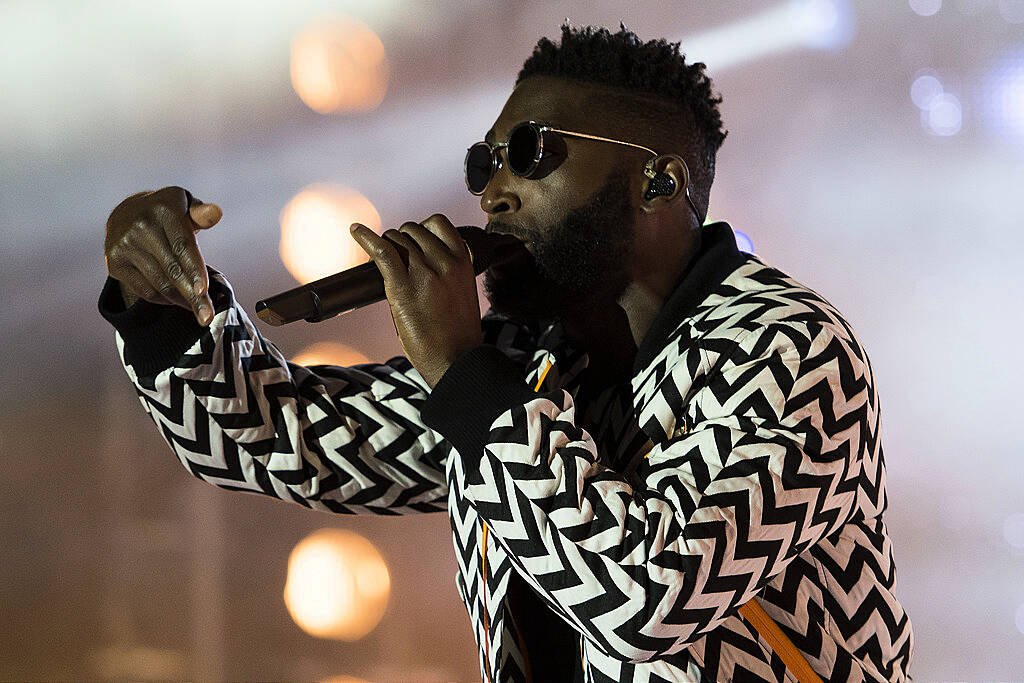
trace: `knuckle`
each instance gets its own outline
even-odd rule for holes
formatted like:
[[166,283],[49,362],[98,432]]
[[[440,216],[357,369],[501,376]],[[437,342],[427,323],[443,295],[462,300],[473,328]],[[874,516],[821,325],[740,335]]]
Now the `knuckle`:
[[172,240],[170,244],[172,253],[177,257],[183,256],[187,248],[186,240],[181,235]]
[[458,271],[458,265],[456,261],[449,257],[441,257],[436,261],[435,265],[438,273],[445,276],[450,275]]
[[161,294],[166,296],[175,291],[174,285],[169,281],[165,279],[161,279],[157,285],[157,288],[160,293]]
[[167,271],[168,276],[173,280],[179,280],[183,276],[184,272],[181,266],[176,262],[172,262],[168,264]]

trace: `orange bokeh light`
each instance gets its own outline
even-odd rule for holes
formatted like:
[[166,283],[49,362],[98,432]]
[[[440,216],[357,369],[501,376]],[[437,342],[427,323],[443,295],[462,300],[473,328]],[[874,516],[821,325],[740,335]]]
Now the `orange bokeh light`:
[[334,342],[317,342],[304,349],[291,361],[296,364],[305,366],[324,365],[332,365],[344,367],[371,362],[368,358],[358,351],[340,343]]
[[318,21],[292,40],[290,67],[293,88],[307,106],[322,114],[345,112],[363,112],[375,109],[384,98],[387,88],[389,70],[384,46],[379,37],[366,25],[350,17],[337,16]]
[[380,231],[381,219],[371,202],[358,192],[349,188],[326,184],[314,184],[304,189],[285,206],[280,215],[281,231],[280,254],[285,267],[301,283],[307,283],[369,261],[369,257],[350,235],[349,226],[354,222],[360,222],[375,231]]
[[306,632],[316,637],[352,641],[362,638],[378,624],[386,608],[390,591],[390,574],[383,558],[370,541],[352,532],[338,529],[321,529],[301,541],[290,554],[284,596],[287,609],[295,622]]

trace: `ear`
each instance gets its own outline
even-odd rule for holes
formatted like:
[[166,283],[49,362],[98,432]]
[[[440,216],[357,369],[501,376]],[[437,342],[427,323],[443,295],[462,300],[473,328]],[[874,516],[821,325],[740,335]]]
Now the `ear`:
[[[674,204],[679,198],[684,198],[690,180],[688,168],[685,162],[679,155],[671,154],[663,154],[650,159],[644,166],[644,182],[642,182],[640,208],[646,213],[654,213]],[[669,194],[659,194],[649,199],[645,197],[652,180],[660,174],[667,176],[675,186]]]

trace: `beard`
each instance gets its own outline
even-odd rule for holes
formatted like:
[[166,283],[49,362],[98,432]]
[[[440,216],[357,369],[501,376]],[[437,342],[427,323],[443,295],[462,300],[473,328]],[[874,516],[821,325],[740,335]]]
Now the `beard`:
[[582,315],[597,307],[614,304],[629,284],[628,265],[632,258],[636,216],[629,200],[629,177],[622,169],[611,173],[605,184],[582,206],[570,212],[565,218],[540,234],[523,235],[522,231],[504,230],[499,220],[489,226],[492,230],[512,232],[531,245],[531,251],[522,258],[486,270],[483,288],[493,310],[504,315],[532,320],[564,319]]

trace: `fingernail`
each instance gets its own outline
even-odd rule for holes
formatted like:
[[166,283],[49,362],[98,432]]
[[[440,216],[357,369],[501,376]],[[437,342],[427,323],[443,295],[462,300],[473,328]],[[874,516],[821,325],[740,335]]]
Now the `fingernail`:
[[199,312],[199,320],[201,324],[206,325],[209,323],[212,318],[211,312],[207,306],[204,305],[199,307],[198,314]]

